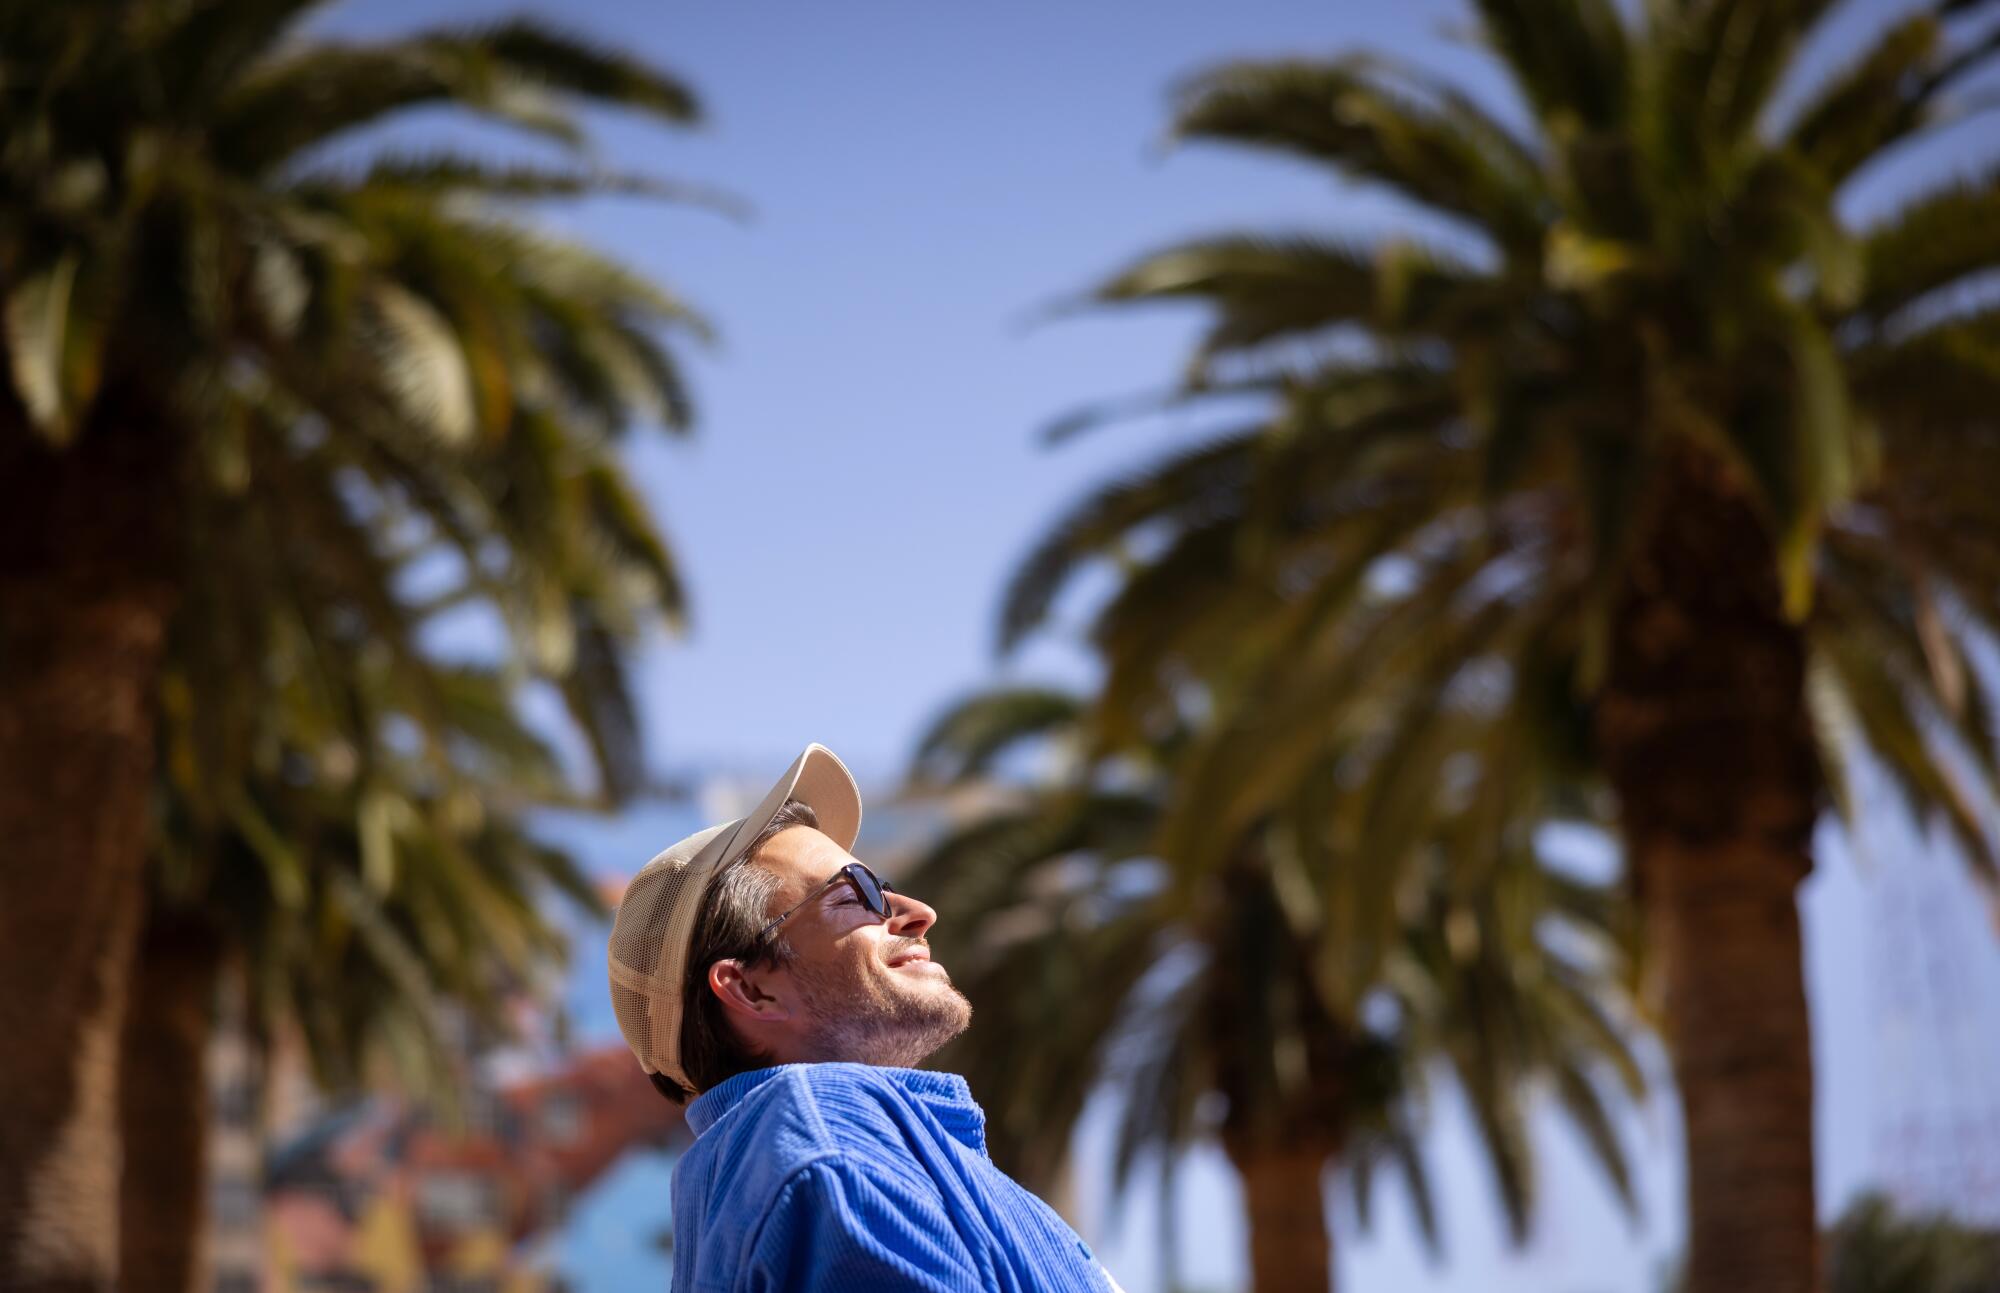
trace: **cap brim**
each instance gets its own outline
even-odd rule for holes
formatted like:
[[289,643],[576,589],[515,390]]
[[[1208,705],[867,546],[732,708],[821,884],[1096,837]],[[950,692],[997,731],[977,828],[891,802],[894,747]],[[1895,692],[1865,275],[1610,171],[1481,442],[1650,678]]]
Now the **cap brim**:
[[771,788],[757,808],[743,818],[722,853],[718,864],[725,864],[753,842],[787,801],[795,798],[814,809],[818,830],[849,851],[857,839],[863,807],[856,782],[842,761],[822,744],[810,744]]

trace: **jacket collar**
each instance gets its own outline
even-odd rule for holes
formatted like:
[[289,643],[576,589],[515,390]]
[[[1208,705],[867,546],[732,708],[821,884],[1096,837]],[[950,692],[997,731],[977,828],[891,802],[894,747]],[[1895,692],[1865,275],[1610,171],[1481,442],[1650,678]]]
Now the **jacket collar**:
[[[973,1099],[965,1079],[957,1074],[906,1068],[875,1066],[871,1071],[898,1087],[908,1098],[925,1109],[947,1133],[974,1150],[985,1150],[985,1117],[982,1109]],[[687,1106],[685,1120],[697,1138],[766,1082],[790,1070],[819,1067],[815,1065],[783,1065],[740,1073],[703,1093]]]

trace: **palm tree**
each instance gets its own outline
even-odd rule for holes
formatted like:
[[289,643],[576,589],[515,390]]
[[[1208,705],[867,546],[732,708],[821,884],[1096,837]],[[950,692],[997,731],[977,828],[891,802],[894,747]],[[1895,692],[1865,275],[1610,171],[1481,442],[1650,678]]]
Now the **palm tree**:
[[[543,902],[553,890],[589,912],[602,910],[591,886],[565,855],[529,839],[518,820],[525,806],[574,798],[553,752],[515,717],[507,680],[492,669],[437,661],[418,674],[427,690],[413,694],[387,651],[286,655],[284,633],[271,634],[278,645],[260,666],[273,679],[240,762],[200,757],[203,715],[172,703],[163,708],[159,801],[164,805],[124,1029],[121,1073],[120,1287],[131,1293],[190,1293],[197,1285],[207,1192],[183,1186],[207,1179],[209,1093],[205,1062],[215,1002],[225,981],[247,988],[249,1038],[263,1050],[278,1036],[299,1037],[322,1088],[344,1090],[388,1069],[408,1088],[447,1098],[456,1088],[455,1060],[434,1031],[445,1004],[504,1034],[510,992],[533,989],[560,959],[565,941]],[[324,633],[350,608],[334,591],[308,587],[293,616]],[[191,695],[177,655],[168,668],[168,696]],[[623,695],[597,698],[596,713],[622,707]],[[202,811],[219,797],[231,805],[225,814]],[[410,749],[409,732],[423,732],[424,747]]]
[[[1187,83],[1176,113],[1178,136],[1275,149],[1407,200],[1439,237],[1362,246],[1317,234],[1202,238],[1146,257],[1096,290],[1099,302],[1197,301],[1214,317],[1174,404],[1223,392],[1268,401],[1253,423],[1100,492],[1060,521],[1013,579],[1004,619],[1007,644],[1034,626],[1077,567],[1143,528],[1153,541],[1098,625],[1114,641],[1103,723],[1130,727],[1195,656],[1255,646],[1264,668],[1188,763],[1165,834],[1191,868],[1220,856],[1244,823],[1296,791],[1323,731],[1352,722],[1383,683],[1411,698],[1404,729],[1420,745],[1430,716],[1398,679],[1496,676],[1547,707],[1551,734],[1576,743],[1608,779],[1648,934],[1686,1127],[1691,1290],[1818,1290],[1810,1057],[1795,889],[1809,870],[1814,819],[1841,782],[1822,750],[1865,743],[1924,808],[1941,811],[1987,879],[1995,874],[1969,776],[1993,784],[1990,702],[1963,643],[2000,620],[1994,535],[1996,316],[1974,281],[2000,263],[2000,189],[1991,176],[1918,191],[1878,225],[1851,227],[1838,205],[1863,169],[1953,116],[1958,92],[2000,47],[1972,26],[1992,5],[1951,0],[1898,19],[1857,61],[1816,84],[1794,84],[1794,56],[1825,4],[1653,4],[1629,22],[1609,0],[1482,0],[1480,32],[1524,103],[1525,131],[1447,82],[1380,56],[1222,65]],[[1269,613],[1246,621],[1237,604],[1262,593]]]
[[[1339,788],[1354,760],[1328,756],[1311,791],[1248,830],[1199,887],[1176,894],[1151,850],[1174,783],[1172,762],[1195,743],[1183,728],[1016,792],[951,829],[924,851],[908,881],[941,911],[937,937],[982,1022],[946,1054],[982,1096],[994,1158],[1038,1187],[1057,1179],[1086,1096],[1108,1082],[1126,1095],[1115,1151],[1115,1183],[1121,1192],[1142,1157],[1155,1154],[1169,1199],[1173,1160],[1195,1139],[1217,1136],[1243,1182],[1250,1225],[1252,1286],[1261,1292],[1329,1289],[1332,1278],[1322,1179],[1330,1166],[1346,1170],[1365,1223],[1375,1178],[1386,1169],[1406,1181],[1427,1241],[1436,1244],[1437,1223],[1420,1145],[1428,1073],[1448,1070],[1473,1111],[1510,1230],[1518,1241],[1529,1229],[1536,1179],[1524,1121],[1529,1090],[1545,1086],[1582,1134],[1624,1203],[1633,1205],[1626,1162],[1610,1121],[1603,1083],[1613,1076],[1636,1098],[1641,1077],[1615,1020],[1619,904],[1605,891],[1548,870],[1528,853],[1513,855],[1487,884],[1466,887],[1455,850],[1430,848],[1431,870],[1397,887],[1345,849],[1358,796]],[[1020,687],[975,695],[944,712],[921,743],[913,782],[926,788],[991,782],[994,763],[1028,748],[1080,750],[1089,705],[1064,692]],[[1568,950],[1546,936],[1552,922],[1572,937]],[[1427,823],[1447,838],[1451,821]]]
[[[207,893],[182,897],[155,886],[133,967],[120,1070],[120,1288],[131,1293],[195,1293],[207,1229],[211,1092],[206,1063],[218,993],[228,984],[249,988],[249,1041],[267,1055],[276,1037],[302,1038],[320,1087],[337,1093],[395,1072],[405,1088],[448,1099],[462,1078],[436,1032],[443,1008],[459,1007],[497,1035],[506,1035],[505,989],[536,990],[565,950],[562,936],[537,904],[552,886],[586,894],[570,861],[503,818],[453,822],[466,808],[399,798],[388,841],[404,878],[389,892],[377,893],[368,877],[353,798],[284,786],[266,807],[283,841],[227,839],[210,845],[205,857],[218,870]],[[275,846],[293,854],[303,890],[273,893],[263,853]]]
[[[2000,1293],[2000,1231],[1964,1224],[1942,1214],[1916,1215],[1900,1212],[1889,1199],[1877,1194],[1863,1194],[1852,1201],[1825,1235],[1829,1293]],[[1679,1270],[1670,1269],[1658,1285],[1662,1293],[1684,1293]]]
[[1848,1205],[1828,1235],[1829,1287],[1833,1293],[2000,1293],[2000,1232],[1956,1222],[1944,1215],[1919,1216],[1900,1213],[1882,1196],[1864,1195]]
[[[107,1288],[116,1269],[116,1055],[149,849],[158,709],[179,704],[197,716],[202,766],[217,796],[191,802],[212,823],[246,824],[228,767],[243,767],[271,632],[307,633],[268,611],[336,586],[348,608],[327,635],[300,638],[291,657],[385,650],[426,713],[426,663],[397,653],[406,635],[382,631],[409,614],[386,542],[447,551],[475,595],[502,614],[521,675],[551,679],[579,702],[617,692],[619,635],[680,602],[676,571],[606,447],[634,419],[685,425],[687,402],[658,325],[700,326],[678,301],[607,259],[535,233],[489,200],[673,188],[588,167],[573,102],[629,107],[677,124],[696,118],[686,87],[635,60],[521,21],[363,45],[291,40],[305,0],[215,0],[201,4],[0,5],[5,123],[0,132],[0,290],[7,376],[0,415],[0,822],[11,843],[0,877],[0,1023],[16,1056],[0,1073],[0,1283],[19,1288]],[[501,166],[449,153],[328,160],[323,147],[413,107],[451,105],[537,133],[572,154],[560,165]],[[616,777],[637,770],[632,731],[607,710],[585,727]],[[171,638],[195,641],[175,654],[181,691],[163,673]],[[589,585],[575,574],[586,567],[616,575]]]

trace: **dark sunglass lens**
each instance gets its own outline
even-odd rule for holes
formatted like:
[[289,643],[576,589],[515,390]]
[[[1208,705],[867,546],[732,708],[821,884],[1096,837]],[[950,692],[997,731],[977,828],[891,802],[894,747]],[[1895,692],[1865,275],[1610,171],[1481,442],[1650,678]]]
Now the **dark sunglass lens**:
[[887,917],[888,913],[887,903],[883,895],[885,886],[879,884],[873,874],[857,865],[848,867],[848,873],[853,879],[866,907],[877,916]]

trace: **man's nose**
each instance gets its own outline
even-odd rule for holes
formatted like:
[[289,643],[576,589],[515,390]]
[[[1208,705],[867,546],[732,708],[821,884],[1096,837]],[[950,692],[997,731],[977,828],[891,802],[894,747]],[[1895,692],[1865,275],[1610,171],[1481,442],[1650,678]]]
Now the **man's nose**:
[[886,895],[891,905],[891,914],[886,924],[887,931],[893,935],[909,937],[920,937],[936,922],[937,914],[933,908],[909,895],[898,892],[892,892]]

